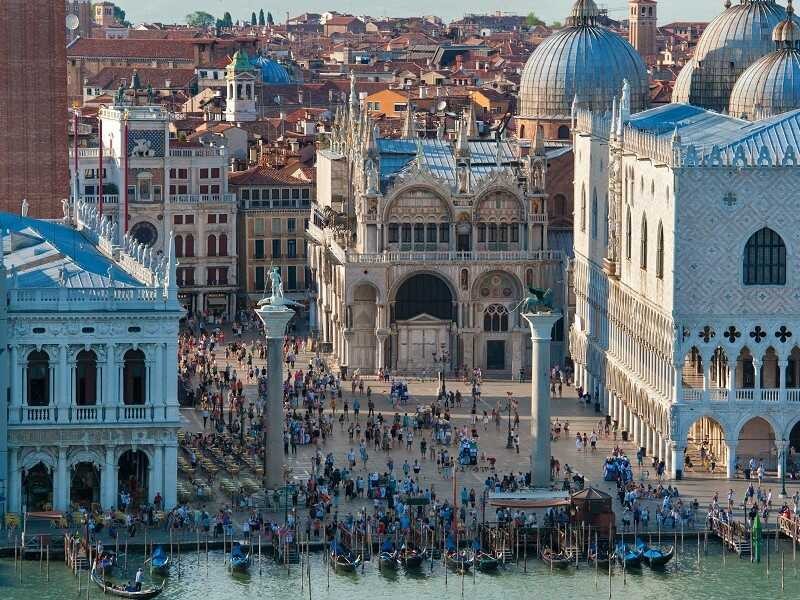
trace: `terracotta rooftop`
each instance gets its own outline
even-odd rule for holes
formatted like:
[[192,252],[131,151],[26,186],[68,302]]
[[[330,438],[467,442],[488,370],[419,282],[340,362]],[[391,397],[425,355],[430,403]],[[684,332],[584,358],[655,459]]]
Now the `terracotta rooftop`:
[[234,172],[229,175],[229,184],[234,185],[255,185],[268,186],[272,185],[291,186],[307,186],[309,183],[285,174],[278,170],[265,166],[256,166],[244,171],[240,171]]
[[192,44],[185,41],[141,39],[117,39],[79,38],[67,47],[67,57],[76,57],[146,58],[185,60],[192,61],[194,57],[194,49]]

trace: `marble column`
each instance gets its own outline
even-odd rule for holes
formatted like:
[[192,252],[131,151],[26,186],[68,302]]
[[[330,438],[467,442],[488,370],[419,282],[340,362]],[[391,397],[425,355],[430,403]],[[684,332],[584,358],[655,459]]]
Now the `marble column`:
[[536,487],[550,487],[550,465],[551,453],[550,430],[550,388],[549,384],[550,362],[550,349],[552,328],[561,316],[558,312],[545,312],[543,313],[528,313],[522,315],[530,327],[532,347],[531,390],[531,431],[532,439],[530,459],[531,463],[531,486]]
[[[151,504],[154,500],[156,493],[160,493],[164,497],[166,492],[163,488],[164,481],[163,476],[164,468],[163,464],[164,448],[160,445],[153,446],[153,461],[151,467],[148,495],[148,500]],[[165,504],[169,509],[175,505],[169,505]]]
[[101,505],[104,510],[114,506],[116,501],[116,479],[114,455],[114,446],[106,446],[105,451],[105,459],[103,469],[101,473]]
[[726,464],[727,478],[732,481],[735,477],[736,455],[736,443],[726,442],[725,444],[727,452],[727,466]]
[[178,502],[177,495],[177,463],[178,451],[177,442],[167,443],[163,448],[163,483],[162,496],[164,500],[164,504],[167,509],[177,506]]
[[21,470],[18,463],[19,449],[12,446],[9,450],[8,488],[8,512],[18,513],[21,509],[21,500],[20,496],[21,484]]
[[284,305],[265,304],[256,311],[264,325],[267,344],[268,380],[268,391],[264,417],[266,421],[264,429],[266,457],[265,462],[265,488],[272,490],[280,489],[284,483],[284,469],[285,459],[283,451],[284,411],[282,376],[282,345],[287,325],[294,314],[294,310]]
[[385,363],[384,352],[386,339],[388,338],[389,332],[385,330],[378,330],[376,333],[376,358],[375,369],[376,373],[381,368],[385,367]]
[[670,449],[670,475],[672,479],[677,479],[679,471],[682,475],[684,466],[684,456],[685,448],[680,446],[677,442],[672,442]]
[[69,506],[69,501],[70,483],[68,477],[67,455],[65,447],[58,447],[56,470],[54,481],[53,493],[54,499],[54,510],[59,511],[66,511]]

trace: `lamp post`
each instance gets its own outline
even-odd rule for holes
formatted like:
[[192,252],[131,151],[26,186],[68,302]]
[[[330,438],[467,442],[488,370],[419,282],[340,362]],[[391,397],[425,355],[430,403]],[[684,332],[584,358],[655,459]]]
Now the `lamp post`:
[[513,442],[511,422],[512,391],[506,392],[507,396],[508,422],[508,431],[506,449],[513,449]]

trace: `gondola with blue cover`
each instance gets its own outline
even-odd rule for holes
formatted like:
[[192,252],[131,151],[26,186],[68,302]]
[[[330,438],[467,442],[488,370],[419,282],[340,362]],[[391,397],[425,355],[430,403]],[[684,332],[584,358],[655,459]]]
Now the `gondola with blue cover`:
[[399,553],[395,546],[394,542],[389,539],[385,539],[381,545],[379,555],[379,567],[391,570],[396,570],[400,565],[398,557]]
[[158,545],[153,550],[149,559],[149,561],[154,572],[164,575],[168,573],[170,564],[170,558],[167,554],[162,546]]
[[667,564],[674,556],[674,546],[652,547],[645,543],[643,539],[637,538],[636,543],[636,547],[642,554],[642,559],[650,568],[660,568]]
[[232,546],[230,559],[231,563],[231,570],[244,572],[249,570],[251,563],[251,559],[249,551],[246,551],[240,543],[236,542]]
[[642,557],[643,559],[641,550],[633,546],[619,542],[616,547],[615,554],[617,561],[627,569],[641,567]]
[[362,556],[353,552],[338,540],[332,540],[330,547],[330,553],[333,566],[335,571],[351,572],[355,572],[358,566],[360,566],[362,561]]

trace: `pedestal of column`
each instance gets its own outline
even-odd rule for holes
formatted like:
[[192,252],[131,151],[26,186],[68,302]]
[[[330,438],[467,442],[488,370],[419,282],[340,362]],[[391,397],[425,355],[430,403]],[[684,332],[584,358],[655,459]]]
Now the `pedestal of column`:
[[551,453],[550,430],[550,348],[552,328],[562,314],[555,312],[521,314],[530,327],[532,347],[531,374],[531,430],[532,440],[530,457],[531,467],[531,486],[536,487],[550,487],[550,465]]
[[678,446],[674,441],[671,447],[671,456],[670,465],[671,469],[670,474],[672,479],[679,479],[679,474],[682,479],[684,464],[684,456],[685,448]]
[[264,482],[266,489],[273,490],[281,488],[284,483],[284,471],[285,459],[283,451],[283,437],[284,423],[282,371],[282,346],[286,328],[295,311],[288,306],[267,304],[260,307],[256,312],[264,324],[267,346],[268,380],[267,398],[263,416],[266,454]]

